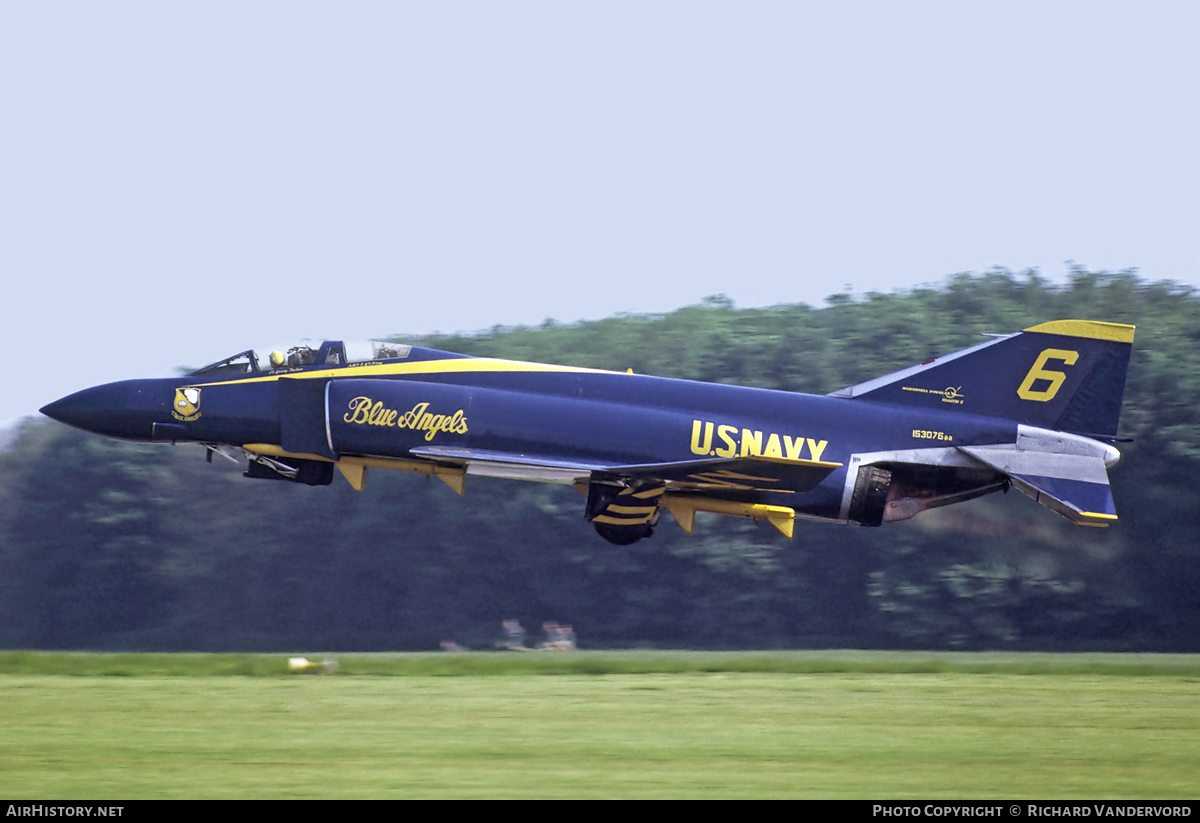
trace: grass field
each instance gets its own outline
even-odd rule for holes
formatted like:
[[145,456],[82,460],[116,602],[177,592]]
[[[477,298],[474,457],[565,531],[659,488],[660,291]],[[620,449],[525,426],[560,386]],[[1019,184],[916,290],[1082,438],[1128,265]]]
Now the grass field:
[[169,797],[745,797],[1193,799],[1200,793],[1200,657],[1169,655],[1021,655],[1007,654],[582,652],[576,654],[344,655],[334,676],[288,676],[283,655],[76,655],[0,653],[0,796],[40,799]]

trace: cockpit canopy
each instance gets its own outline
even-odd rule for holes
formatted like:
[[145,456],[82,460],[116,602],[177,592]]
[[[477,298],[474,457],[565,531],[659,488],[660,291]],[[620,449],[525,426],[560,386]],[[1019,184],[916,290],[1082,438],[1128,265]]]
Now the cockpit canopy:
[[233,375],[317,366],[336,366],[407,358],[412,346],[380,341],[325,341],[314,346],[314,341],[304,341],[299,345],[269,350],[260,349],[244,351],[191,372],[194,376],[212,376]]

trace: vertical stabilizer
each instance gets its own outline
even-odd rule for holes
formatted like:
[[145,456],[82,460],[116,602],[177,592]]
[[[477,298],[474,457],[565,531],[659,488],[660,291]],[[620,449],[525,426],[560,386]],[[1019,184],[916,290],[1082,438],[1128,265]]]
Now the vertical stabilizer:
[[1134,334],[1134,326],[1086,320],[1059,320],[1036,325],[1022,331],[835,392],[836,396],[902,405],[923,406],[1001,417],[1032,426],[1103,437],[1114,437],[1117,433],[1126,375]]

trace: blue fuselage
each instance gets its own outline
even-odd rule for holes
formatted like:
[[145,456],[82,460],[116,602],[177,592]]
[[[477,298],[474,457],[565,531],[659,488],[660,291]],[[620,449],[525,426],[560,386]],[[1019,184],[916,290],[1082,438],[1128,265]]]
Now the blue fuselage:
[[965,413],[961,408],[913,407],[647,376],[469,358],[415,348],[403,364],[380,363],[163,379],[125,381],[85,390],[45,407],[46,414],[90,431],[130,440],[276,446],[286,452],[337,460],[343,456],[429,459],[413,451],[452,447],[601,466],[649,464],[727,457],[760,456],[843,464],[801,498],[774,501],[812,516],[837,518],[844,505],[848,468],[854,455],[928,448],[1013,443],[1018,427],[1013,421]]

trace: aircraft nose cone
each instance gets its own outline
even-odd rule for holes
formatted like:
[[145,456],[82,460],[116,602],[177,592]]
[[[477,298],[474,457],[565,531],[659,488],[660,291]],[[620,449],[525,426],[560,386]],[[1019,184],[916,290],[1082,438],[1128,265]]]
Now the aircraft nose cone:
[[75,394],[48,404],[40,409],[41,413],[65,424],[78,426],[77,422],[79,406],[72,401]]
[[153,440],[153,423],[162,417],[172,396],[171,390],[159,385],[160,381],[150,380],[133,380],[102,385],[77,392],[47,405],[41,409],[42,413],[58,421],[89,432],[122,439],[145,441]]

